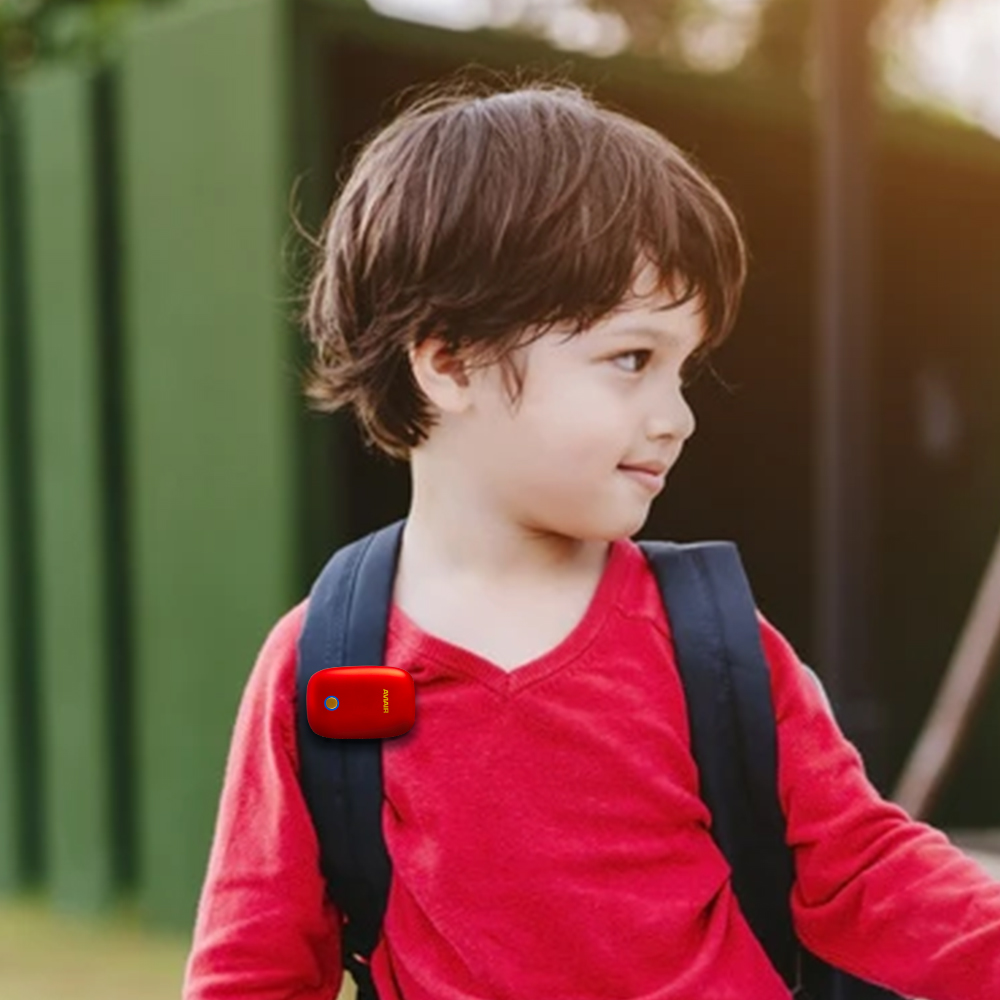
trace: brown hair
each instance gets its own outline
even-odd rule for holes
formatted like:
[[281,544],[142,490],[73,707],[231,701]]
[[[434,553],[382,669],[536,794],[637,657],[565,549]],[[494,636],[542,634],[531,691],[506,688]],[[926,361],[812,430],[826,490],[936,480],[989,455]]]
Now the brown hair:
[[696,366],[727,336],[733,324],[746,275],[746,253],[737,218],[717,189],[677,148],[653,128],[596,102],[576,84],[536,80],[527,86],[498,88],[460,79],[431,87],[364,144],[313,245],[315,258],[300,318],[315,353],[302,385],[314,411],[329,412],[352,406],[367,444],[404,460],[435,423],[434,409],[414,378],[407,351],[435,334],[470,363],[500,363],[505,377],[514,376],[513,401],[520,398],[524,374],[510,363],[510,351],[567,322],[574,336],[615,311],[630,292],[643,255],[655,264],[662,285],[686,301],[698,297],[708,334],[688,363]]

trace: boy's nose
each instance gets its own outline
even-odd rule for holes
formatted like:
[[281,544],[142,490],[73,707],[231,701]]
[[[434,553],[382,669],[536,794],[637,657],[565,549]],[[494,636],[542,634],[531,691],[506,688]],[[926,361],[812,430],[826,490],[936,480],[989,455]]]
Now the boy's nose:
[[697,425],[693,411],[687,401],[678,393],[668,408],[655,416],[650,422],[648,433],[649,438],[668,438],[684,441],[693,435]]

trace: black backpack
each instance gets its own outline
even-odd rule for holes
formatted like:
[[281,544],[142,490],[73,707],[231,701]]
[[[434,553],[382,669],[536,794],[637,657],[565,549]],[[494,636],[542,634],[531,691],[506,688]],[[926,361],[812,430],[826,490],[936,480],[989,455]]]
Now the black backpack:
[[[669,616],[678,668],[685,692],[694,756],[698,767],[702,796],[712,815],[712,834],[731,867],[733,887],[747,921],[794,996],[804,1000],[901,1000],[898,995],[834,969],[803,948],[796,939],[789,906],[795,871],[777,793],[776,733],[767,662],[761,646],[756,606],[734,542],[683,543],[639,541],[657,578]],[[316,735],[308,724],[304,694],[310,677],[319,670],[347,665],[383,665],[387,623],[405,518],[336,550],[313,585],[298,646],[297,685],[297,726],[301,787],[318,835],[321,867],[331,900],[347,918],[342,930],[342,958],[358,987],[358,1000],[378,1000],[368,965],[379,936],[388,898],[391,866],[381,829],[382,790],[381,739],[330,739]]]

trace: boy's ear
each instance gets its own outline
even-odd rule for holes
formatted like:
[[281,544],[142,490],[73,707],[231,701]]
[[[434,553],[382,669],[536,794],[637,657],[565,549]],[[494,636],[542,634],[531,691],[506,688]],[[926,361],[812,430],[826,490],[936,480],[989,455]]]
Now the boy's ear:
[[410,363],[416,381],[428,399],[444,412],[461,412],[469,406],[470,380],[462,354],[450,346],[439,336],[433,335],[417,346],[410,345],[407,350]]

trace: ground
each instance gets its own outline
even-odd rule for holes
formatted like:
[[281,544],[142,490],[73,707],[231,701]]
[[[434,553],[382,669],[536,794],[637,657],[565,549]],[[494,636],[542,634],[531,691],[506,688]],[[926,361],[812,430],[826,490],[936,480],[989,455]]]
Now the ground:
[[[42,901],[28,898],[0,901],[0,997],[9,1000],[179,1000],[190,935],[167,935],[143,930],[134,920],[123,917],[100,922],[56,914]],[[345,975],[345,985],[337,1000],[355,1000],[355,990],[349,975]]]
[[[179,1000],[190,935],[156,934],[142,928],[136,920],[123,916],[101,922],[57,914],[42,900],[26,897],[18,900],[0,901],[0,996],[5,1000],[137,1000]],[[1000,831],[952,834],[953,838],[1000,880]],[[345,973],[344,986],[337,1000],[355,1000],[355,989],[349,975]]]

